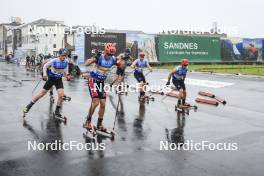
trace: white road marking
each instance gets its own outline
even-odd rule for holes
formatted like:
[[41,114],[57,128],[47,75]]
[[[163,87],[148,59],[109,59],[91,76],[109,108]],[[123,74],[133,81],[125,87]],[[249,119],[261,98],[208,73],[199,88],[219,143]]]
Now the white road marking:
[[[186,78],[185,81],[186,84],[189,85],[200,86],[204,87],[217,88],[222,88],[227,86],[231,86],[235,84],[234,83],[226,82],[214,81],[199,79]],[[162,81],[167,81],[167,79],[162,79]]]

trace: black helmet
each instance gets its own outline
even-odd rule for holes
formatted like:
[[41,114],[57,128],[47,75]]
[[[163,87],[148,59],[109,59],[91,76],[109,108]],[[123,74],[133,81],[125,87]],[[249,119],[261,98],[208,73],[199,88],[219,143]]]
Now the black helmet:
[[130,48],[126,48],[125,51],[125,53],[130,54],[131,52]]
[[130,48],[126,48],[124,54],[124,56],[127,60],[130,56],[131,52]]
[[59,55],[63,55],[67,56],[68,54],[68,50],[65,48],[61,48],[59,51]]

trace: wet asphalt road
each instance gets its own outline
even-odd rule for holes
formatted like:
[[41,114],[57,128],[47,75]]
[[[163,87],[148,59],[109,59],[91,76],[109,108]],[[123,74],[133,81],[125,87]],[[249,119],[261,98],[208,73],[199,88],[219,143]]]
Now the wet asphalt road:
[[[66,143],[72,140],[84,143],[82,124],[91,101],[85,81],[81,79],[70,82],[64,82],[66,94],[72,97],[72,102],[64,102],[63,111],[68,118],[68,125],[57,125],[50,114],[55,109],[55,105],[50,105],[48,95],[39,101],[28,114],[24,123],[22,119],[22,109],[31,100],[31,92],[40,78],[33,73],[25,71],[24,67],[19,67],[12,64],[0,63],[0,176],[9,176],[20,175],[33,176],[62,175],[66,176],[79,175],[107,175],[111,176],[124,175],[149,175],[154,176],[167,175],[202,176],[245,175],[263,176],[264,150],[263,146],[264,142],[264,78],[240,78],[229,76],[221,76],[193,73],[189,74],[188,78],[219,81],[234,83],[234,85],[219,88],[215,88],[187,85],[189,102],[194,103],[194,99],[198,96],[197,92],[201,90],[211,91],[227,100],[227,106],[220,105],[216,107],[198,104],[198,112],[190,111],[190,115],[185,117],[181,114],[177,114],[173,109],[177,99],[167,98],[162,101],[163,96],[155,95],[156,100],[145,105],[138,105],[137,94],[131,93],[127,96],[122,96],[124,115],[119,115],[116,128],[116,136],[115,141],[103,140],[106,146],[105,151],[76,151],[27,151],[27,141],[34,141],[46,143],[61,140]],[[165,129],[169,129],[169,140],[176,141],[185,141],[192,140],[196,142],[207,141],[214,143],[224,142],[228,143],[238,143],[238,151],[197,151],[193,150],[185,151],[160,151],[160,141],[167,141]],[[114,92],[108,97],[104,123],[107,127],[112,128],[115,114],[114,106],[116,106],[118,98]],[[146,78],[151,83],[166,84],[161,80],[167,77],[168,71],[155,71]],[[131,75],[127,81],[134,84],[134,80]],[[40,89],[45,82],[41,82]]]

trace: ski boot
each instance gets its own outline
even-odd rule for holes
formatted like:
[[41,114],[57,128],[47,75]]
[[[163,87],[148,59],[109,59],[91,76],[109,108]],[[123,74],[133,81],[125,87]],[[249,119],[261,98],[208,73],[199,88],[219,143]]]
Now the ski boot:
[[96,132],[93,125],[92,125],[91,121],[87,120],[86,121],[83,125],[83,129],[84,127],[87,131],[83,133],[83,136],[85,139],[92,140],[93,143],[95,140]]
[[96,131],[97,134],[103,136],[101,137],[106,137],[112,139],[110,140],[114,140],[115,134],[113,131],[109,130],[102,125],[102,123],[100,123],[96,125],[98,126],[96,127],[94,127]]
[[142,96],[139,97],[139,102],[144,103],[146,102],[148,105],[150,101],[154,101],[155,99],[156,98],[146,95]]
[[32,101],[23,109],[23,118],[27,117],[26,116],[26,115],[34,104]]
[[175,111],[178,112],[187,113],[185,114],[189,115],[189,111],[190,109],[194,109],[195,113],[197,111],[198,107],[194,105],[190,105],[189,103],[184,102],[184,104],[179,103],[179,100],[177,105],[175,105]]
[[56,121],[57,120],[59,122],[63,122],[65,125],[67,122],[67,118],[60,113],[59,108],[56,108],[55,113],[54,111],[53,115]]

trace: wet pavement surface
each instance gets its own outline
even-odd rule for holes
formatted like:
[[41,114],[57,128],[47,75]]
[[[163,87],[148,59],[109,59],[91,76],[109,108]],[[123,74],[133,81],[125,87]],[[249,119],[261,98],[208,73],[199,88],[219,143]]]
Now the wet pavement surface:
[[[197,79],[232,83],[234,84],[218,88],[214,88],[195,85],[187,85],[188,95],[188,102],[195,104],[194,99],[199,96],[198,91],[202,90],[212,92],[227,100],[227,105],[214,106],[198,104],[197,113],[191,110],[189,115],[178,114],[174,110],[177,99],[159,95],[155,95],[155,101],[144,105],[138,103],[136,92],[121,96],[124,114],[118,113],[115,140],[103,139],[106,149],[102,151],[98,150],[46,151],[28,151],[28,141],[36,141],[40,143],[47,143],[61,140],[65,142],[74,141],[85,143],[82,125],[86,116],[91,100],[85,80],[77,79],[71,82],[64,82],[66,94],[73,99],[69,102],[64,102],[63,113],[68,119],[67,125],[56,123],[52,117],[52,113],[55,109],[55,105],[50,104],[48,95],[35,104],[23,122],[22,110],[31,99],[33,89],[39,80],[39,76],[13,64],[0,63],[0,176],[29,175],[35,176],[60,175],[68,176],[77,175],[107,175],[111,176],[122,175],[149,175],[153,176],[168,175],[200,176],[225,175],[250,175],[263,176],[264,150],[263,146],[264,142],[264,78],[254,78],[210,75],[206,74],[191,73],[187,76],[192,79]],[[187,150],[160,150],[160,141],[186,142],[191,140],[195,142],[208,141],[215,143],[237,143],[238,151],[211,151],[207,149],[203,151]],[[107,101],[104,125],[110,128],[113,127],[118,96],[114,93],[109,93]],[[164,84],[169,72],[155,70],[146,77],[150,84]],[[133,76],[129,76],[128,83],[135,83]],[[34,94],[44,85],[43,80]],[[93,119],[94,125],[97,120],[97,111]],[[165,134],[168,128],[169,134]]]

